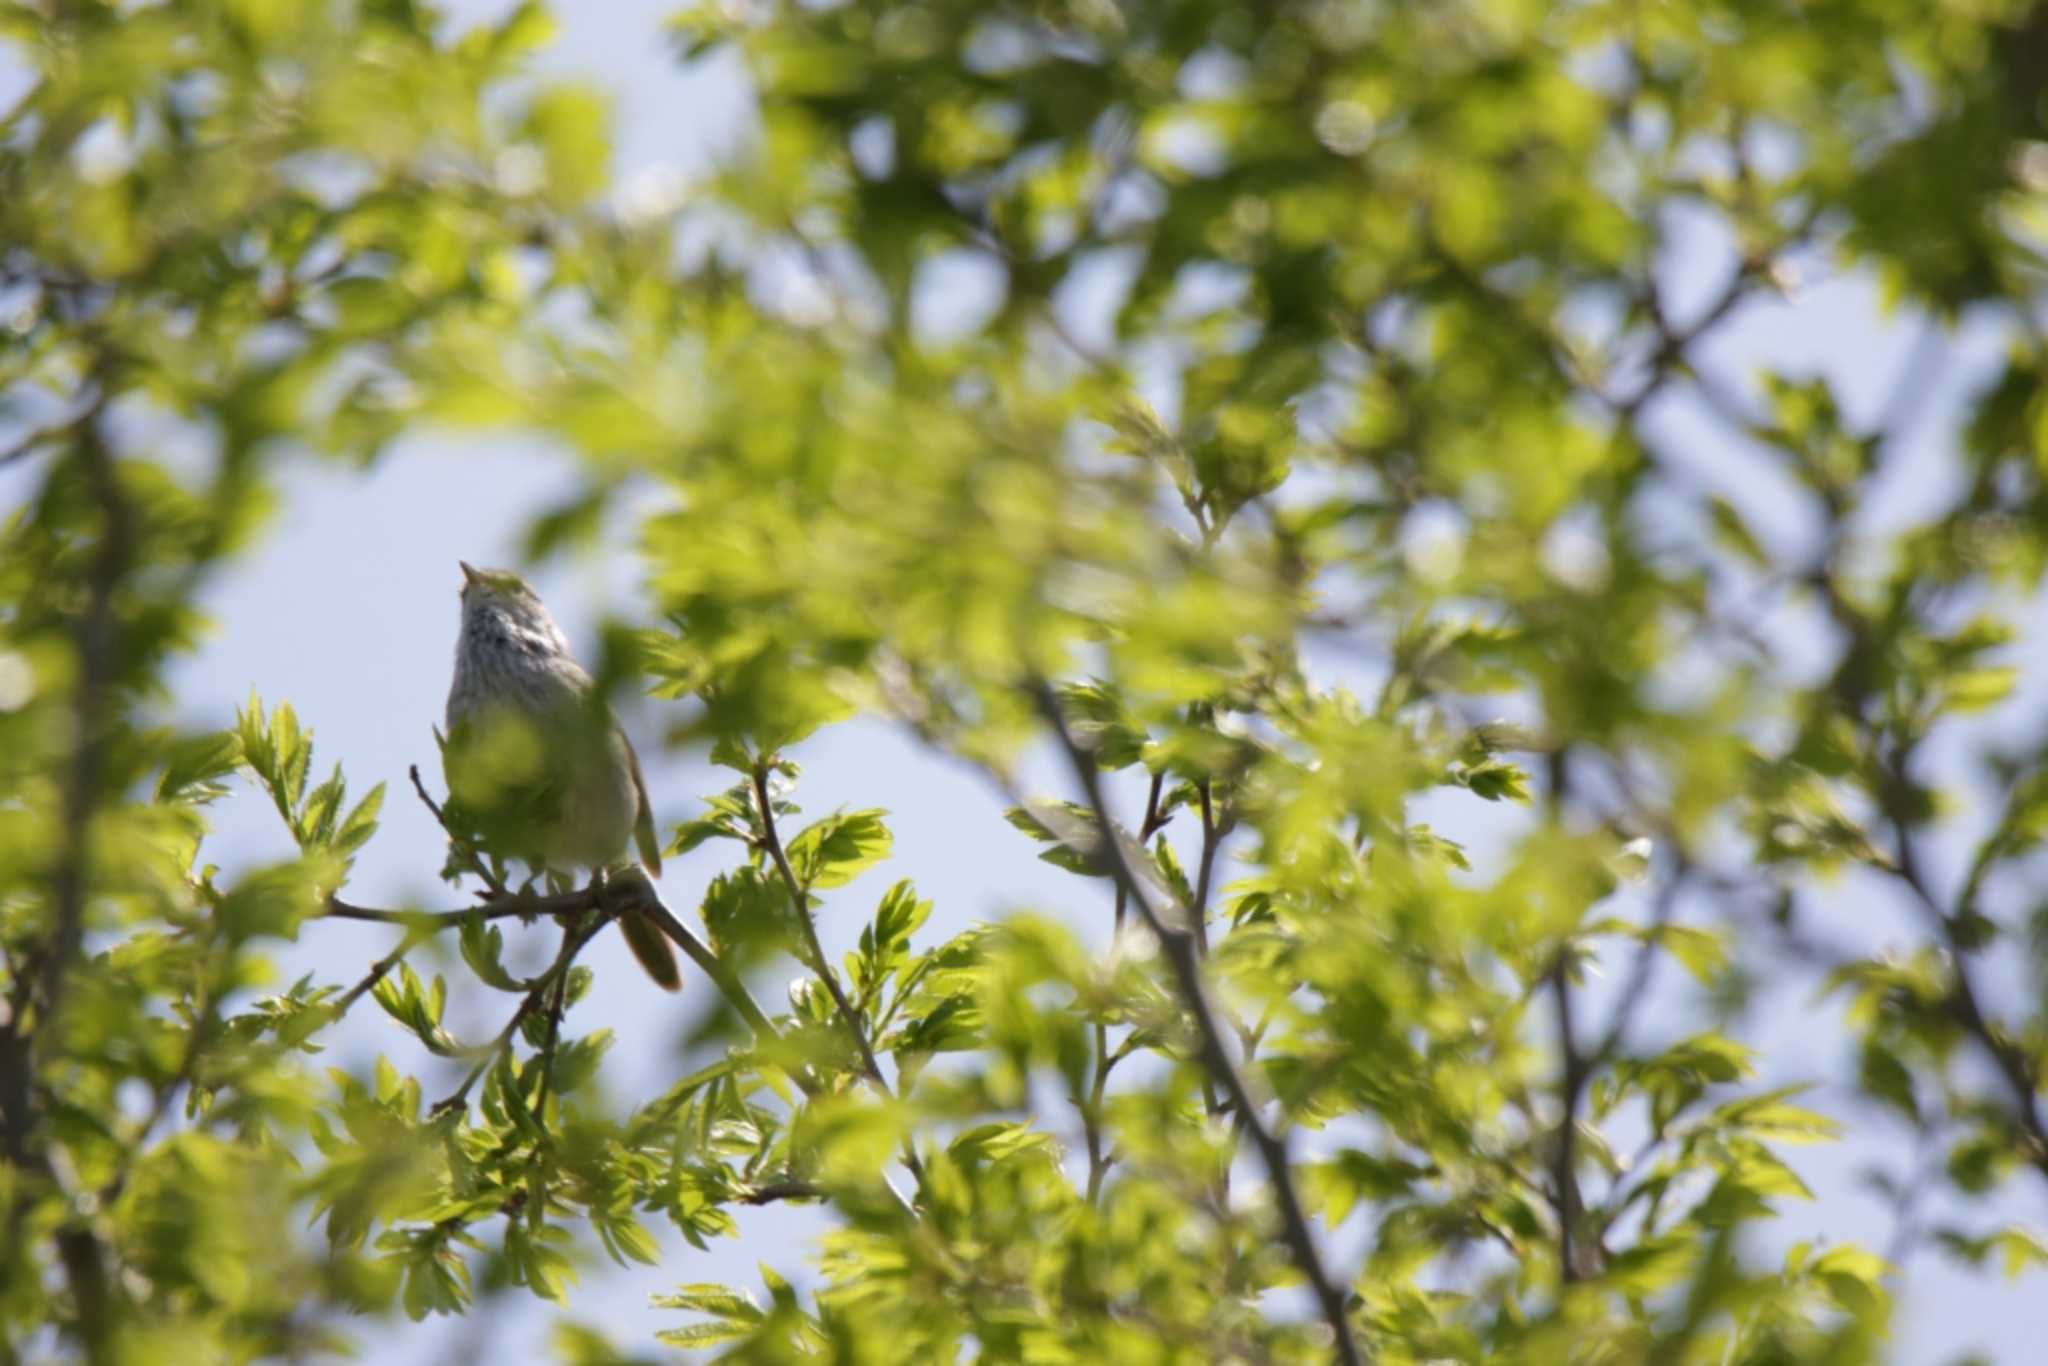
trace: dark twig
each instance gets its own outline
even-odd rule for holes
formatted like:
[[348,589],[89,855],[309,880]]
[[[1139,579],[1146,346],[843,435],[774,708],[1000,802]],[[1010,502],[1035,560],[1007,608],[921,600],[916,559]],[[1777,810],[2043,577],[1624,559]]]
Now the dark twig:
[[358,906],[330,896],[320,917],[427,928],[430,933],[457,927],[473,917],[486,920],[576,913],[597,907],[602,897],[587,889],[557,894],[512,894],[463,910],[439,911],[391,910]]
[[538,1115],[543,1115],[552,1083],[561,1021],[564,1010],[568,975],[565,971],[556,978],[549,1010],[547,1033],[541,1052],[541,1072],[537,1098],[532,1109]]
[[1163,911],[1151,901],[1110,816],[1094,758],[1073,735],[1051,687],[1042,680],[1033,683],[1033,697],[1068,758],[1102,834],[1099,843],[1113,875],[1157,939],[1200,1036],[1202,1058],[1212,1079],[1222,1086],[1261,1156],[1276,1196],[1285,1242],[1313,1292],[1332,1335],[1336,1358],[1348,1366],[1360,1366],[1363,1358],[1351,1332],[1343,1293],[1325,1269],[1308,1216],[1294,1182],[1287,1148],[1260,1116],[1246,1080],[1231,1058],[1203,977],[1200,954],[1185,906]]
[[408,770],[411,783],[417,795],[443,829],[451,834],[442,806],[436,802],[426,789],[417,764],[412,764]]
[[435,802],[424,785],[418,766],[409,765],[409,777],[416,794],[433,815],[446,834],[451,845],[462,854],[470,869],[486,887],[494,898],[502,898],[508,894],[501,882],[490,870],[468,839],[450,825],[442,805]]
[[1590,1070],[1576,1043],[1567,957],[1569,948],[1561,949],[1551,972],[1562,1073],[1560,1084],[1561,1111],[1553,1155],[1554,1200],[1559,1220],[1560,1273],[1566,1286],[1580,1279],[1575,1240],[1580,1221],[1581,1201],[1576,1171],[1576,1138],[1577,1108]]
[[414,927],[405,934],[393,951],[374,963],[368,973],[330,1007],[331,1014],[336,1017],[346,1013],[361,996],[370,990],[415,947],[429,936],[430,932]]
[[823,1198],[826,1194],[820,1187],[808,1181],[789,1179],[749,1186],[743,1189],[737,1197],[741,1203],[753,1206],[761,1206],[785,1200]]
[[1201,842],[1193,902],[1189,909],[1191,926],[1194,930],[1199,948],[1205,955],[1209,948],[1207,925],[1208,905],[1214,865],[1220,842],[1212,802],[1212,781],[1204,776],[1198,787],[1201,828]]
[[50,443],[73,438],[85,424],[95,418],[102,404],[95,398],[78,414],[47,426],[30,430],[0,452],[0,467],[24,458]]

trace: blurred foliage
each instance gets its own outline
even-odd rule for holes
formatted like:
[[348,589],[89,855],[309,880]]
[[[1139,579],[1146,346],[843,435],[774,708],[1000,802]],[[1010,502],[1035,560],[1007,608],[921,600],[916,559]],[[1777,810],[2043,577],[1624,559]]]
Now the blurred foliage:
[[[0,474],[14,493],[0,554],[0,1354],[104,1361],[293,1359],[340,1346],[346,1315],[459,1313],[513,1288],[564,1302],[593,1245],[621,1265],[659,1262],[658,1224],[706,1247],[778,1199],[829,1210],[811,1291],[769,1265],[755,1286],[677,1285],[666,1341],[751,1361],[1865,1361],[1880,1354],[1898,1263],[1923,1252],[2016,1275],[2048,1255],[2027,1227],[2048,1182],[2044,725],[2014,694],[2048,554],[2040,252],[2048,237],[2048,8],[2018,2],[1446,0],[717,3],[674,16],[679,61],[738,55],[756,103],[746,143],[680,203],[610,190],[604,101],[527,68],[553,23],[536,4],[459,32],[411,0],[7,1],[0,60],[26,77],[0,119]],[[383,802],[313,768],[312,735],[287,704],[182,730],[163,680],[204,628],[195,595],[250,545],[294,451],[366,463],[424,424],[529,427],[577,453],[586,486],[531,528],[536,556],[586,542],[623,487],[663,491],[640,536],[654,616],[616,644],[735,785],[672,820],[672,849],[727,853],[700,909],[719,1012],[663,1095],[621,1113],[599,1086],[610,1035],[578,1029],[582,949],[616,907],[598,893],[551,900],[561,947],[534,978],[506,967],[502,861],[457,842],[444,875],[485,895],[467,912],[374,911],[339,899]],[[853,714],[886,715],[1007,797],[1017,838],[1075,876],[1073,907],[935,938],[915,887],[859,879],[894,847],[885,811],[801,812],[792,747]],[[1908,431],[1928,395],[1929,347],[1859,416],[1826,375],[1722,375],[1708,343],[1815,269],[1862,272],[1938,346],[1962,322],[2009,339],[1998,374],[1970,398],[1941,479]],[[1895,1120],[1894,1245],[1784,1245],[1773,1220],[1808,1192],[1785,1147],[1837,1137],[1840,1119],[1759,1068],[1753,1002],[1764,987],[1813,994],[1824,1077]],[[275,801],[298,856],[227,877],[206,861],[206,811],[239,775]],[[340,914],[402,929],[388,957],[278,989],[270,953]],[[322,1037],[366,995],[402,1031],[370,1076],[316,1068]],[[793,956],[805,973],[771,1014],[748,996],[743,970]],[[495,1039],[461,1040],[444,1024],[452,991],[503,1006]],[[873,902],[854,949],[831,961],[814,927],[829,890],[835,915]],[[404,957],[435,934],[459,940],[464,980],[421,979]],[[552,1346],[565,1361],[620,1359],[597,1329],[564,1322]],[[1017,790],[1027,755],[1064,763],[1058,797]],[[1872,512],[1904,482],[1925,493],[1905,520]]]

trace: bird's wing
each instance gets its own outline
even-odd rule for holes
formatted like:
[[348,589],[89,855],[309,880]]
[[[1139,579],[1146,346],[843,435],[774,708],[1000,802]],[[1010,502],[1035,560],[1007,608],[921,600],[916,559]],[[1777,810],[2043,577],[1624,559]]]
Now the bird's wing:
[[634,841],[642,862],[651,875],[659,876],[661,871],[661,851],[654,824],[644,776],[632,746],[621,730],[618,735],[626,755],[636,798],[636,811],[634,825]]

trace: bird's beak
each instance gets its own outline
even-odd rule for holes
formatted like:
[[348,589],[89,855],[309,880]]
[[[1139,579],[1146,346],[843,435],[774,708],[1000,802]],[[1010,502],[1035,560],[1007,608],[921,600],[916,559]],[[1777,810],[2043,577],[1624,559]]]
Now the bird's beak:
[[479,582],[479,573],[475,568],[465,561],[458,561],[465,580],[465,590]]

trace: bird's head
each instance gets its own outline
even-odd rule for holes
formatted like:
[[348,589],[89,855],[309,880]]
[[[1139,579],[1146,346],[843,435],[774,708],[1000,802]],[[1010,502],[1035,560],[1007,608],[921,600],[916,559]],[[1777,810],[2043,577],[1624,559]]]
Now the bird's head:
[[461,597],[465,622],[488,622],[498,624],[519,635],[540,638],[565,654],[568,650],[567,641],[539,596],[519,575],[509,570],[481,569],[459,561],[464,578]]

